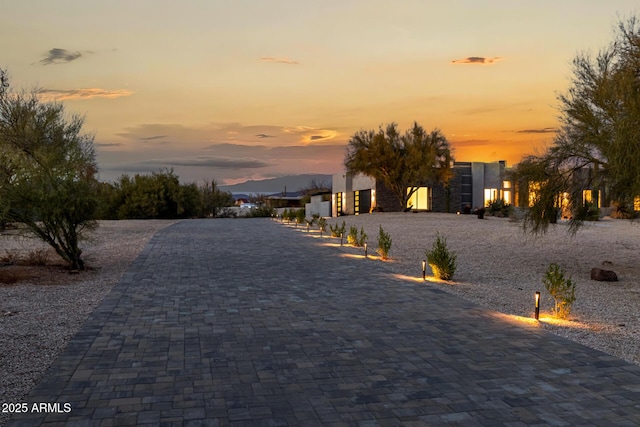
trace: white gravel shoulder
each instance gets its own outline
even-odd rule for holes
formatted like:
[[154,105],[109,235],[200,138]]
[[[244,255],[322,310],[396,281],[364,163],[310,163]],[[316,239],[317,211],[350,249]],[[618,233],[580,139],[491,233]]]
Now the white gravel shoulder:
[[[368,236],[369,253],[374,253],[380,226],[391,235],[392,241],[390,268],[394,273],[414,279],[421,276],[421,262],[425,257],[425,249],[431,249],[437,232],[446,237],[449,249],[456,252],[458,268],[452,282],[417,282],[417,285],[437,286],[441,289],[506,315],[507,319],[531,323],[534,312],[534,293],[541,291],[541,319],[540,326],[562,336],[640,365],[640,223],[626,220],[616,220],[606,217],[600,221],[588,223],[573,236],[567,232],[568,224],[563,222],[551,227],[543,237],[533,237],[523,232],[522,223],[505,218],[486,217],[482,221],[474,215],[425,213],[377,213],[328,219],[328,224],[346,223],[348,232],[350,226],[363,227]],[[553,301],[541,281],[550,263],[557,263],[576,283],[576,299],[569,321],[559,321],[552,316]],[[619,282],[599,282],[589,279],[592,267],[614,270],[619,277]],[[432,274],[427,266],[427,275]]]
[[[27,395],[72,337],[80,328],[93,310],[119,281],[126,269],[157,231],[176,222],[165,220],[123,221],[101,221],[98,228],[89,241],[81,243],[83,258],[91,269],[76,275],[67,275],[68,283],[42,285],[25,281],[10,285],[0,285],[0,365],[2,372],[0,376],[0,403],[19,403]],[[5,255],[5,250],[18,251],[24,256],[34,248],[48,248],[36,239],[17,238],[6,234],[0,236],[0,256]],[[9,414],[0,413],[0,425],[6,424]]]

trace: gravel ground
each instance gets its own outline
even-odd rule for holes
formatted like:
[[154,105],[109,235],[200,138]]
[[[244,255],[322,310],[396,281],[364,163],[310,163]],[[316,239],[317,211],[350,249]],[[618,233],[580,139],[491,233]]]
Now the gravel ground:
[[[380,225],[392,237],[389,267],[393,272],[414,281],[421,276],[421,262],[425,257],[425,249],[431,249],[437,232],[446,237],[449,249],[456,252],[458,268],[452,282],[427,282],[427,286],[437,286],[443,290],[504,314],[507,320],[533,323],[534,292],[541,291],[541,319],[540,326],[562,336],[640,365],[640,223],[607,218],[587,224],[574,236],[567,233],[568,225],[563,222],[551,227],[546,235],[537,238],[523,233],[522,224],[505,218],[487,217],[481,221],[474,215],[460,215],[429,213],[378,213],[329,219],[328,224],[346,223],[348,232],[350,226],[363,227],[368,236],[369,252],[374,254]],[[564,322],[552,317],[553,301],[541,281],[550,263],[558,263],[576,283],[576,298],[570,318]],[[619,282],[598,282],[589,279],[592,267],[614,270],[619,277]],[[344,251],[362,253],[361,249],[346,247]],[[427,275],[432,274],[427,266]]]
[[[50,267],[0,266],[0,278],[28,276],[14,284],[0,284],[0,365],[2,372],[0,379],[0,403],[20,403],[72,337],[80,328],[92,311],[118,282],[126,269],[157,231],[175,222],[156,220],[128,221],[102,221],[91,240],[82,245],[85,261],[89,269],[76,275],[71,275],[59,266],[60,261],[52,261]],[[23,259],[34,250],[41,249],[47,251],[51,260],[58,259],[54,252],[37,240],[16,237],[12,232],[0,234],[0,259],[7,258],[7,253],[15,253]],[[9,415],[0,413],[0,425],[5,425]]]

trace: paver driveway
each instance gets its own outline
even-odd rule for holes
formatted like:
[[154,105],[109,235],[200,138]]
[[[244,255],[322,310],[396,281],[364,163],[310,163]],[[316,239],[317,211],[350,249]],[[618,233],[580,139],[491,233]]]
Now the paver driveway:
[[640,367],[534,328],[519,325],[437,289],[437,285],[405,282],[391,276],[382,262],[342,257],[339,249],[319,246],[320,241],[267,219],[184,221],[159,232],[153,239],[29,396],[27,402],[70,403],[70,413],[29,413],[14,417],[8,425],[212,425],[312,426],[317,425],[490,425],[640,425]]

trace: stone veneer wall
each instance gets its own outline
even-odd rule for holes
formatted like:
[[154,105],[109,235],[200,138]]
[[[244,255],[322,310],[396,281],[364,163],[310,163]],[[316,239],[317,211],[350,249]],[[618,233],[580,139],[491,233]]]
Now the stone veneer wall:
[[397,212],[402,211],[402,208],[396,197],[391,190],[382,183],[383,182],[376,181],[376,207],[381,208],[385,212]]

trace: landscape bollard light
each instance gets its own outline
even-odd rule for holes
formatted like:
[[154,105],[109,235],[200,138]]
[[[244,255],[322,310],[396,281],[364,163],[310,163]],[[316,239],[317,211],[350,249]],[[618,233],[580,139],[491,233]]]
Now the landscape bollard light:
[[427,264],[426,260],[422,260],[422,279],[425,280],[426,280],[426,264]]
[[307,223],[307,232],[311,231],[310,230],[310,223]]
[[343,244],[343,233],[341,233],[340,236],[340,245],[342,248]]
[[536,292],[535,293],[535,320],[539,320],[540,301],[540,292],[538,291]]
[[367,243],[364,243],[364,255],[366,259],[367,257]]

